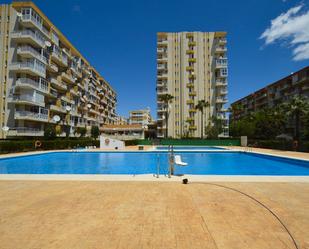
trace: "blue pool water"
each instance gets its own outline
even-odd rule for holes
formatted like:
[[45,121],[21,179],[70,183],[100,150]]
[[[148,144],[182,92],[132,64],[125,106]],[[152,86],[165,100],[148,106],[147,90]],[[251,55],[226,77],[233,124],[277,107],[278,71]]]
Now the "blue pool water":
[[[157,171],[157,163],[160,163],[160,174],[166,174],[168,166],[167,163],[168,154],[163,152],[100,152],[55,152],[45,154],[17,157],[5,159],[0,159],[0,173],[3,174],[155,174]],[[175,174],[182,174],[215,175],[287,175],[296,176],[298,175],[309,176],[309,162],[305,161],[289,159],[284,159],[276,157],[260,155],[251,153],[233,152],[179,152],[183,161],[188,163],[188,167],[175,167]]]
[[[175,146],[173,147],[174,151],[183,151],[200,150],[208,150],[206,151],[213,150],[226,150],[226,149],[218,147],[212,146]],[[164,151],[168,150],[168,146],[157,146],[155,150]]]

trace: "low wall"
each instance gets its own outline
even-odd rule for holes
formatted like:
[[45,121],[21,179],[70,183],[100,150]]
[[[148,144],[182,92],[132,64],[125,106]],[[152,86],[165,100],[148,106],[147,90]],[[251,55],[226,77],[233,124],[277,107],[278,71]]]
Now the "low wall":
[[[197,146],[240,146],[240,140],[238,139],[215,139],[211,140],[205,139],[202,140],[198,139],[163,139],[159,140],[155,140],[160,145],[178,145]],[[153,145],[154,141],[152,140],[138,140],[135,142],[139,145]]]

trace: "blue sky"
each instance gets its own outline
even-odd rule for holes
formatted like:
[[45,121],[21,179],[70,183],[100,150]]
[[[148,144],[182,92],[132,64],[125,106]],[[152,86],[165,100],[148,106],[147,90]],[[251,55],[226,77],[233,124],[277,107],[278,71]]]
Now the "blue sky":
[[[103,1],[43,0],[34,1],[51,20],[110,83],[118,93],[118,103],[117,112],[122,115],[127,115],[129,110],[139,108],[149,107],[155,115],[156,103],[155,85],[156,81],[156,32],[161,31],[173,32],[180,31],[213,31],[222,30],[228,32],[229,84],[229,103],[257,89],[305,66],[309,65],[309,56],[295,60],[293,52],[297,47],[297,41],[293,42],[300,34],[293,31],[282,31],[284,22],[288,22],[288,18],[306,13],[309,3],[305,1],[281,0],[245,0],[237,1],[223,0],[219,1],[213,0],[172,0],[155,0],[149,1],[135,0],[127,1],[123,0]],[[284,16],[284,21],[277,19],[277,23],[270,27],[272,20],[294,7],[301,5],[300,9]],[[309,47],[298,48],[308,53]],[[268,27],[263,39],[258,39]],[[306,15],[304,22],[309,21]],[[305,46],[309,45],[308,38]]]

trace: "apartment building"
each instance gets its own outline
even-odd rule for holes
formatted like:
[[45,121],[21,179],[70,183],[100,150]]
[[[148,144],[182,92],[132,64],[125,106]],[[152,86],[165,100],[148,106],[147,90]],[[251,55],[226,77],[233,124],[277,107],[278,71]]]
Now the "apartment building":
[[[168,137],[178,138],[183,137],[187,134],[191,137],[201,137],[201,113],[195,108],[199,100],[204,100],[208,102],[210,106],[204,109],[203,119],[204,127],[213,121],[213,117],[221,119],[223,124],[223,132],[221,136],[228,136],[228,122],[226,114],[227,110],[224,106],[227,102],[227,80],[228,72],[227,47],[226,32],[192,32],[162,33],[157,33],[157,107],[158,129],[158,137],[165,137],[166,127],[168,127]],[[168,124],[166,124],[166,106],[160,99],[160,95],[169,94],[174,97],[169,106]]]
[[274,107],[279,104],[288,101],[292,97],[296,95],[301,96],[305,96],[309,97],[309,66],[306,67],[279,80],[263,88],[258,90],[239,100],[238,100],[231,104],[233,110],[234,110],[231,116],[231,120],[238,120],[245,116],[249,114],[263,109],[264,108],[269,108]]
[[122,116],[117,115],[115,118],[115,120],[114,124],[117,125],[124,125],[128,124],[128,119]]
[[129,123],[132,124],[140,124],[144,127],[147,127],[148,124],[151,123],[152,119],[149,108],[146,109],[138,110],[136,110],[130,111],[129,116]]
[[100,126],[104,124],[113,124],[115,119],[116,93],[106,80],[101,76],[69,41],[51,22],[33,2],[14,2],[10,4],[0,5],[0,78],[1,82],[0,87],[0,138],[11,136],[42,136],[45,126],[50,123],[56,125],[57,134],[63,135],[64,128],[70,126],[71,137],[78,127]]

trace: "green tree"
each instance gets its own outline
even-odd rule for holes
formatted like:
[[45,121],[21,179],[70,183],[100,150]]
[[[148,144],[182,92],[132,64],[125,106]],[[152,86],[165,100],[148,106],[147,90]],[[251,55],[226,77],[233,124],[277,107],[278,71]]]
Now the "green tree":
[[97,126],[92,126],[91,129],[91,137],[95,139],[97,139],[100,134],[99,127]]
[[294,135],[293,133],[294,137],[298,142],[300,139],[300,130],[301,124],[305,117],[309,111],[309,102],[308,97],[296,96],[295,96],[289,101],[284,103],[280,106],[283,113],[292,121],[293,125]]
[[201,139],[203,139],[204,130],[203,127],[203,120],[204,108],[211,106],[208,104],[210,103],[204,100],[199,100],[197,105],[194,107],[197,109],[201,112]]
[[205,128],[205,132],[208,138],[214,138],[212,139],[218,138],[218,137],[222,132],[223,131],[222,124],[223,126],[222,120],[217,118],[218,117],[213,117],[212,124],[210,121],[209,123]]
[[174,97],[172,95],[168,94],[164,94],[159,97],[159,100],[163,102],[164,103],[165,113],[165,124],[166,122],[165,138],[169,137],[168,136],[168,122],[169,108],[169,104],[173,99]]
[[56,138],[56,133],[55,126],[50,124],[48,124],[45,126],[44,133],[44,138],[47,139],[52,139]]
[[77,133],[79,133],[81,137],[84,137],[85,136],[87,131],[85,127],[78,127],[77,129]]
[[255,138],[264,139],[273,139],[284,132],[285,119],[281,112],[280,112],[276,110],[267,108],[267,109],[262,110],[253,114],[253,117],[255,125],[255,129],[254,136]]

